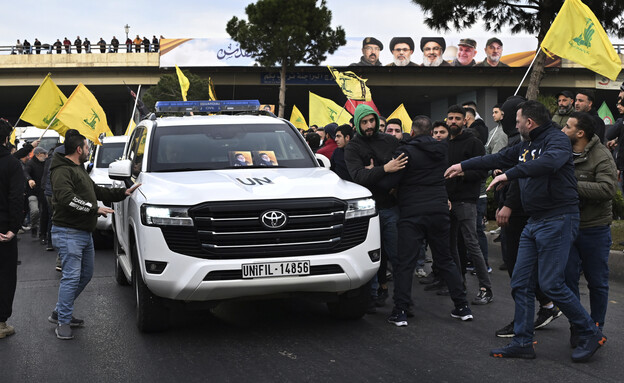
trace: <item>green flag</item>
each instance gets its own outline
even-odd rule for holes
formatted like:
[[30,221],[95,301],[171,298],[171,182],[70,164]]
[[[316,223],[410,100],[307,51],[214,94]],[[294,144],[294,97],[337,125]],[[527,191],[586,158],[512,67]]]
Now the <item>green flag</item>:
[[605,125],[613,125],[615,120],[611,112],[606,103],[607,102],[603,102],[599,109],[597,111],[600,118],[604,121]]

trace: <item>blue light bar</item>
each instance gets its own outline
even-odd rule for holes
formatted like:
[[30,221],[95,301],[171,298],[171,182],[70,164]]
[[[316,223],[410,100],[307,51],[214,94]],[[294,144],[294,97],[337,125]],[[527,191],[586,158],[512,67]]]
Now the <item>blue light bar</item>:
[[167,112],[171,113],[180,112],[204,112],[211,113],[226,112],[249,111],[255,111],[259,110],[260,104],[258,100],[222,100],[218,101],[160,101],[156,102],[155,108],[157,112]]

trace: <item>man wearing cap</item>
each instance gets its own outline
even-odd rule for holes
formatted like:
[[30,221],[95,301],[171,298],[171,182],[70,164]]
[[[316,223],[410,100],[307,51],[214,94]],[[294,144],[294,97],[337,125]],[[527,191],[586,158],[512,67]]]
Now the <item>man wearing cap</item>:
[[[44,166],[47,155],[47,151],[38,145],[33,151],[33,157],[25,163],[24,168],[25,175],[28,186],[26,189],[26,194],[28,197],[28,203],[30,212],[31,226],[31,234],[34,239],[38,239],[38,230],[40,226],[40,214],[44,198],[43,190],[41,186],[41,182],[44,170]],[[39,233],[40,236],[44,233]]]
[[423,54],[423,62],[422,66],[430,67],[445,66],[451,66],[448,62],[444,61],[443,54],[446,48],[446,43],[444,37],[421,37],[420,47]]
[[385,66],[419,66],[411,61],[411,56],[414,51],[414,42],[412,38],[408,37],[394,37],[390,42],[390,48],[392,52],[393,56],[393,63],[388,64]]
[[570,115],[574,110],[574,95],[571,91],[567,90],[563,90],[556,95],[558,108],[556,113],[552,116],[552,121],[557,124],[561,127],[565,126]]
[[503,45],[501,40],[495,37],[491,37],[486,43],[485,51],[486,55],[486,59],[479,63],[474,66],[481,67],[509,67],[508,65],[500,61],[502,55],[503,49]]
[[383,66],[379,60],[379,55],[383,48],[383,44],[377,39],[373,37],[366,37],[362,43],[362,55],[360,62],[352,63],[348,66]]
[[464,39],[461,39],[458,45],[458,50],[456,59],[453,59],[452,66],[459,67],[473,67],[476,63],[474,59],[476,53],[476,49],[477,45],[475,40],[468,38]]
[[324,143],[322,147],[318,149],[316,153],[321,154],[325,156],[329,159],[331,159],[334,151],[337,147],[335,139],[336,128],[339,126],[335,123],[330,123],[324,127],[325,138]]

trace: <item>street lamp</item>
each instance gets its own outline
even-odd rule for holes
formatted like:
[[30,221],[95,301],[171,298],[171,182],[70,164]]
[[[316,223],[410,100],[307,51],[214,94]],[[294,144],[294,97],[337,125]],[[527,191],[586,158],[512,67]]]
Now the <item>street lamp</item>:
[[130,27],[127,23],[124,27],[124,28],[126,35],[126,40],[127,38],[128,40]]

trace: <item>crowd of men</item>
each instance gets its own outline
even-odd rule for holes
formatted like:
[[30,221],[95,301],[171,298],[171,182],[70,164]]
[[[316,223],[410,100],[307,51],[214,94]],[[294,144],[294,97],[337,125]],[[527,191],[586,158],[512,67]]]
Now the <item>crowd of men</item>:
[[[444,121],[433,121],[426,115],[415,116],[411,127],[403,127],[400,119],[386,120],[368,105],[358,105],[350,124],[314,127],[303,133],[312,150],[330,159],[331,169],[342,178],[367,187],[375,200],[379,215],[382,244],[382,259],[379,272],[371,285],[371,305],[367,313],[373,314],[392,295],[394,307],[387,321],[397,326],[406,326],[414,311],[411,295],[415,275],[428,291],[451,297],[454,307],[450,316],[465,321],[474,319],[470,305],[487,305],[493,302],[487,240],[483,223],[487,204],[486,177],[493,177],[488,189],[495,190],[496,220],[501,229],[500,238],[504,264],[500,269],[508,271],[515,310],[513,321],[495,332],[497,337],[512,339],[510,345],[490,351],[492,357],[532,359],[536,357],[533,340],[534,332],[565,314],[570,324],[570,341],[573,362],[586,362],[606,340],[603,331],[608,300],[608,259],[611,242],[612,200],[618,188],[618,176],[613,154],[605,145],[605,124],[596,114],[593,91],[582,89],[574,93],[566,89],[557,95],[558,111],[552,116],[544,105],[516,95],[493,107],[492,114],[496,126],[488,128],[477,112],[474,101],[449,107]],[[608,133],[609,147],[622,150],[624,139],[624,121],[620,119]],[[587,281],[590,294],[590,313],[580,304],[579,281],[582,273]],[[466,277],[468,271],[477,276],[479,288],[471,300],[467,298]],[[424,270],[426,247],[430,248],[433,262],[430,276]],[[624,89],[618,100],[618,110],[624,112]],[[391,295],[388,291],[388,278],[393,278],[394,288]],[[540,309],[535,313],[535,298]]]
[[[60,55],[64,50],[66,54],[77,53],[92,53],[92,48],[101,53],[118,53],[120,48],[120,41],[114,36],[108,43],[102,36],[94,45],[86,36],[83,41],[78,35],[73,42],[66,37],[62,42],[59,38],[53,44],[43,43],[36,37],[32,44],[26,39],[22,42],[18,39],[12,50],[11,54],[41,54],[41,52],[51,54],[55,52]],[[160,48],[160,39],[165,38],[161,35],[158,39],[154,34],[151,40],[145,36],[142,38],[137,34],[134,40],[128,37],[124,44],[127,53],[136,52],[159,52]]]

